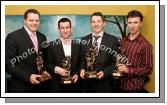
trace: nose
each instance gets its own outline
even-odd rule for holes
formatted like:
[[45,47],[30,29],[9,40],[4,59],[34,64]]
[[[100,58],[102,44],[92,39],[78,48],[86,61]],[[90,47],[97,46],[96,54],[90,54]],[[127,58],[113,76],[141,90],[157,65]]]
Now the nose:
[[35,21],[33,21],[33,25],[37,24],[37,22]]
[[98,24],[98,22],[95,22],[95,26],[99,25]]
[[67,32],[67,30],[68,29],[64,28],[64,32]]
[[133,23],[132,22],[131,27],[134,27],[135,25],[135,23]]
[[39,22],[40,21],[33,20],[33,24],[38,24]]

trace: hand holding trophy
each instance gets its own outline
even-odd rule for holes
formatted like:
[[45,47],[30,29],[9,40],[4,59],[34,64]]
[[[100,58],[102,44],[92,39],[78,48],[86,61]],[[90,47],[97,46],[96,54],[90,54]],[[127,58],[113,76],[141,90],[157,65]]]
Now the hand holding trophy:
[[113,77],[118,78],[124,76],[125,76],[126,73],[124,72],[119,71],[117,65],[120,64],[125,64],[123,57],[124,58],[125,57],[123,53],[123,52],[120,47],[118,47],[116,59],[116,70],[112,73]]
[[97,71],[95,70],[94,69],[94,64],[96,55],[93,49],[91,47],[87,53],[86,52],[86,57],[85,55],[87,66],[86,64],[87,67],[85,73],[85,78],[97,78],[96,73],[97,75]]
[[64,69],[68,71],[68,75],[66,76],[61,77],[61,83],[64,84],[68,84],[74,82],[72,80],[72,76],[71,78],[70,73],[71,61],[71,57],[69,56],[67,56],[63,59],[62,64]]
[[38,73],[40,75],[42,75],[42,77],[36,79],[39,80],[41,82],[48,80],[52,78],[48,72],[47,71],[43,71],[43,63],[42,52],[38,52],[40,53],[37,55],[36,61]]

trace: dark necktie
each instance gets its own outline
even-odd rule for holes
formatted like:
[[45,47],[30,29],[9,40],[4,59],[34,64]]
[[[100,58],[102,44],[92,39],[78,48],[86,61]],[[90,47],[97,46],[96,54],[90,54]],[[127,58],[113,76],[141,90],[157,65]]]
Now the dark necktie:
[[95,39],[92,45],[94,51],[96,56],[97,56],[99,51],[98,48],[98,42],[97,41],[99,37],[100,39],[100,36],[93,36]]

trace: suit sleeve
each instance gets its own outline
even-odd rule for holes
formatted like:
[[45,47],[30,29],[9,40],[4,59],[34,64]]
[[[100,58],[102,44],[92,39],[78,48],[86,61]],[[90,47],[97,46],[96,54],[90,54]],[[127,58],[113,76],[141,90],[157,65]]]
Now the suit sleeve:
[[[54,62],[53,51],[52,52],[53,48],[51,47],[54,47],[50,45],[47,50],[47,70],[51,75],[52,76],[56,75],[55,74],[54,70],[55,66]],[[56,49],[55,48],[55,50],[56,50]]]
[[[104,73],[105,77],[108,76],[110,76],[116,68],[115,66],[116,60],[116,58],[114,54],[111,54],[111,60],[110,65],[106,66],[104,69]],[[119,47],[118,40],[115,36],[112,41],[109,43],[113,43],[111,45],[111,47],[113,51],[117,51],[118,45]]]
[[78,58],[77,56],[78,61],[77,64],[78,62],[77,67],[76,73],[79,77],[80,73],[81,67],[81,44],[79,44],[79,49],[78,47],[79,51],[78,54],[79,52]]
[[14,38],[14,34],[9,34],[6,39],[5,42],[5,64],[6,68],[5,69],[7,73],[8,73],[13,77],[18,79],[22,81],[28,81],[29,83],[29,78],[31,74],[31,73],[25,71],[24,68],[22,68],[16,64],[20,63],[19,61],[18,63],[16,56],[17,56],[17,52],[18,46],[17,44],[21,44],[17,41],[19,40],[15,37]]
[[[87,70],[86,69],[86,65],[85,56],[86,52],[85,49],[85,45],[81,43],[81,48],[80,55],[81,57],[80,70],[83,69]],[[82,43],[83,38],[81,41]]]
[[44,35],[43,40],[41,44],[43,55],[43,60],[44,64],[43,62],[44,65],[43,70],[46,70],[47,68],[47,60],[46,62],[47,58],[47,53],[48,45],[46,37]]

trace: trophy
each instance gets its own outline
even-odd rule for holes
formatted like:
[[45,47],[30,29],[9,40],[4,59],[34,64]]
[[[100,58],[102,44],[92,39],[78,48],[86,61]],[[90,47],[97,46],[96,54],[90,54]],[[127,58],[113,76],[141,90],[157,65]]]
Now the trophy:
[[64,84],[68,84],[74,82],[72,80],[72,76],[71,78],[70,73],[71,61],[71,57],[69,56],[67,56],[63,59],[62,64],[64,69],[68,71],[68,75],[66,76],[61,77],[61,83]]
[[96,70],[94,70],[94,64],[96,55],[93,49],[91,47],[87,53],[86,52],[86,57],[85,55],[87,66],[86,64],[85,78],[97,78],[96,74],[97,74]]
[[42,77],[38,77],[37,80],[41,82],[48,80],[52,78],[49,73],[45,70],[44,72],[43,69],[43,63],[42,52],[38,52],[40,53],[37,55],[36,61],[38,73],[40,75],[42,75]]
[[125,76],[125,72],[123,72],[119,71],[117,65],[120,64],[125,64],[124,59],[123,60],[124,56],[123,52],[120,47],[118,47],[116,59],[116,69],[112,74],[115,78]]

